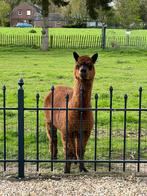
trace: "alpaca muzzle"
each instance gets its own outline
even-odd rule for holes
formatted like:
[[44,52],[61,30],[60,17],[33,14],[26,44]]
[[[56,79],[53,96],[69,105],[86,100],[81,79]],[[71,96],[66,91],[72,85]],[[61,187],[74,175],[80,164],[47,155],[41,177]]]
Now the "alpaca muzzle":
[[80,74],[81,79],[86,79],[87,77],[87,69],[83,67],[82,69],[81,67]]

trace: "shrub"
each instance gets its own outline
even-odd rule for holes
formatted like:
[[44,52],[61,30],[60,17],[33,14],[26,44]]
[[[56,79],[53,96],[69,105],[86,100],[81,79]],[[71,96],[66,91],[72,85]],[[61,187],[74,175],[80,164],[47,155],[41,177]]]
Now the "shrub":
[[28,32],[31,33],[37,33],[36,30],[32,29]]

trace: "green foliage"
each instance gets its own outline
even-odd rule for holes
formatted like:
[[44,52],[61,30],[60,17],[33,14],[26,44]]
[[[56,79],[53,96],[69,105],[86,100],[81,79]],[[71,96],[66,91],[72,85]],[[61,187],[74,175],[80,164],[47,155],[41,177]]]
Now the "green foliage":
[[140,16],[140,5],[139,0],[118,0],[116,4],[116,17],[118,17],[118,19],[121,25],[125,28],[130,28],[137,25],[140,21],[141,23]]
[[0,24],[1,26],[5,26],[5,23],[8,22],[8,18],[10,10],[10,5],[3,0],[0,0]]
[[111,9],[110,5],[108,4],[112,2],[112,0],[86,0],[86,4],[88,12],[91,18],[96,19],[98,18],[99,14],[98,10],[100,9],[104,11],[106,10],[107,11]]
[[82,0],[71,0],[68,6],[64,8],[62,8],[62,13],[67,21],[68,21],[69,24],[73,24],[78,25],[82,24],[87,20],[88,16],[86,6],[86,0],[80,1]]
[[147,24],[147,0],[140,0],[140,15],[143,22],[143,23]]
[[68,2],[64,0],[28,0],[35,4],[41,5],[42,7],[42,12],[43,16],[46,16],[44,17],[48,16],[49,10],[49,6],[51,3],[56,5],[60,7],[60,6],[64,6],[68,5]]
[[110,2],[112,2],[112,0],[99,1],[93,0],[94,1],[84,0],[71,0],[68,6],[64,10],[64,12],[63,12],[65,16],[70,23],[75,24],[83,23],[88,20],[92,20],[90,18],[97,20],[104,23],[107,23],[108,17],[109,19],[112,14],[111,9],[109,5]]
[[32,29],[28,32],[31,33],[36,33],[38,32],[34,29]]
[[[12,10],[15,6],[19,4],[20,0],[5,0],[6,3],[8,3],[10,6]],[[21,0],[21,1],[23,1]]]

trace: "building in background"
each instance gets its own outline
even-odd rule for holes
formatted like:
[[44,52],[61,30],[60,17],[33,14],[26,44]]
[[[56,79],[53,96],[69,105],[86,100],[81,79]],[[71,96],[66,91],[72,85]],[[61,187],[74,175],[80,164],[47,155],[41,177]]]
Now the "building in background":
[[[10,25],[11,27],[15,27],[17,24],[18,23],[27,23],[31,24],[35,27],[42,27],[43,22],[42,18],[41,9],[39,6],[31,4],[26,2],[22,2],[13,9],[10,15]],[[49,15],[48,22],[48,26],[51,27],[61,27],[67,24],[63,16],[59,13],[50,13]]]

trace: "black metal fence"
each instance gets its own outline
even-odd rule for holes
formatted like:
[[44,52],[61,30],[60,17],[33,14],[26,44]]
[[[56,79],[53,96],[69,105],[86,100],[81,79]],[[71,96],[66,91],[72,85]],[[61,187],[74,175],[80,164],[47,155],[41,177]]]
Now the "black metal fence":
[[[6,86],[3,87],[3,105],[0,109],[1,118],[3,123],[3,128],[0,132],[0,140],[3,144],[3,151],[0,155],[1,156],[0,163],[3,164],[3,170],[6,171],[7,169],[7,163],[18,163],[18,176],[22,179],[25,175],[25,163],[32,163],[36,164],[36,170],[39,171],[39,165],[42,163],[50,163],[51,172],[53,171],[56,164],[61,163],[75,162],[80,163],[82,162],[91,164],[95,172],[100,164],[107,164],[109,172],[113,170],[114,164],[122,165],[122,171],[125,172],[127,164],[135,165],[137,172],[140,172],[141,164],[147,164],[147,154],[145,154],[147,150],[147,141],[145,137],[147,136],[147,130],[144,131],[146,136],[142,135],[142,113],[147,112],[147,108],[142,108],[142,89],[140,86],[138,97],[139,102],[137,108],[127,108],[127,103],[128,97],[126,94],[124,97],[124,108],[113,108],[113,89],[114,88],[110,87],[110,97],[109,108],[99,108],[98,105],[99,97],[97,93],[95,96],[95,108],[68,108],[68,96],[66,96],[66,108],[55,108],[53,100],[54,96],[54,88],[52,88],[52,104],[51,108],[44,108],[39,107],[39,94],[36,95],[36,107],[24,107],[24,91],[23,87],[24,83],[22,79],[20,79],[18,85],[19,83],[18,96],[18,107],[6,107]],[[94,127],[93,140],[92,149],[93,147],[92,156],[93,158],[89,159],[85,158],[85,160],[69,160],[66,155],[66,159],[53,159],[53,152],[51,152],[50,158],[46,159],[40,158],[40,142],[39,133],[40,129],[39,124],[39,117],[40,111],[44,111],[47,110],[51,111],[52,126],[53,124],[53,112],[58,110],[66,112],[66,131],[67,137],[68,135],[68,112],[72,110],[79,111],[80,113],[80,136],[80,141],[82,144],[82,122],[82,116],[84,111],[93,111],[95,120]],[[35,159],[29,158],[30,159],[25,158],[25,150],[24,139],[26,133],[24,127],[24,113],[27,111],[35,111],[36,115],[36,136],[35,143]],[[7,136],[8,136],[6,124],[7,111],[16,111],[18,114],[18,119],[17,123],[18,127],[17,129],[18,137],[18,144],[16,154],[18,158],[8,159],[7,156]],[[136,154],[133,158],[127,156],[128,141],[127,130],[127,116],[129,112],[137,112],[138,116],[138,120],[137,125],[138,125],[137,132],[136,144],[135,148],[136,150]],[[116,139],[113,135],[113,112],[123,112],[123,129],[121,137],[122,141],[122,155],[116,158],[112,156],[116,149],[112,149],[112,142]],[[108,154],[107,159],[98,156],[98,151],[100,147],[100,140],[104,140],[103,135],[101,139],[100,136],[100,131],[98,127],[99,121],[99,112],[109,112],[109,121],[108,141],[108,146],[106,149],[106,153]],[[141,157],[142,148],[144,151],[145,156]],[[66,145],[68,141],[68,137],[66,138]],[[143,148],[140,147],[144,144]]]

